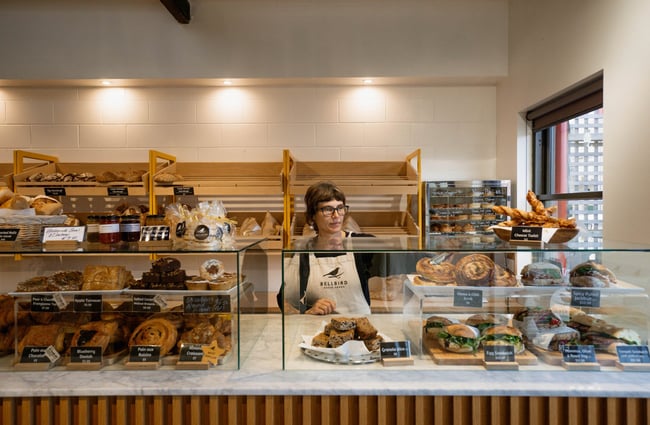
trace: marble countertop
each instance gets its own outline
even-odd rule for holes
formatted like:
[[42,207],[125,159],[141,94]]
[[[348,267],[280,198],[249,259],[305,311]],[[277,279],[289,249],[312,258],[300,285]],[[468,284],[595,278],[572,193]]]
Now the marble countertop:
[[0,372],[0,396],[5,397],[91,396],[184,395],[454,395],[533,396],[610,397],[650,397],[650,375],[645,372],[623,371],[613,368],[604,368],[600,371],[568,371],[558,367],[521,368],[517,371],[499,370],[487,370],[481,366],[455,367],[436,367],[430,359],[417,360],[414,366],[385,367],[378,363],[370,365],[329,365],[313,360],[297,369],[282,370],[282,315],[245,315],[241,317],[242,340],[242,364],[240,370],[178,370],[162,368],[155,370],[113,370],[106,368],[96,371],[70,371],[63,368],[40,372],[11,370]]

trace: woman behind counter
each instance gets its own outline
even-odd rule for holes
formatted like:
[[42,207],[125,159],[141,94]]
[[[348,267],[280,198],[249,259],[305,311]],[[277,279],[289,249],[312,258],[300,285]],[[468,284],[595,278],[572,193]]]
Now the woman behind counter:
[[[346,252],[312,252],[293,256],[285,269],[285,282],[278,296],[278,301],[285,313],[328,314],[334,313],[345,314],[370,314],[370,295],[368,286],[374,254]],[[317,234],[309,243],[309,248],[315,250],[342,250],[345,238],[356,236],[373,236],[368,234],[347,232],[343,231],[344,219],[350,208],[346,205],[346,195],[332,182],[318,182],[307,189],[304,199],[306,210],[306,223],[312,227]],[[282,303],[282,291],[284,291],[284,303]]]

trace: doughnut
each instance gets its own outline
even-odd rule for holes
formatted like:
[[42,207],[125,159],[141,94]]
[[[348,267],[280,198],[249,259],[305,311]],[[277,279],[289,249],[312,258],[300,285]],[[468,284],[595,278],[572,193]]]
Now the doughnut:
[[220,260],[216,259],[209,259],[203,263],[200,267],[199,273],[201,278],[205,280],[211,281],[215,281],[224,274],[225,269],[223,264]]
[[438,264],[432,262],[432,258],[424,257],[419,260],[416,264],[416,272],[431,282],[435,285],[451,285],[455,284],[455,271],[456,267],[450,262],[442,262]]

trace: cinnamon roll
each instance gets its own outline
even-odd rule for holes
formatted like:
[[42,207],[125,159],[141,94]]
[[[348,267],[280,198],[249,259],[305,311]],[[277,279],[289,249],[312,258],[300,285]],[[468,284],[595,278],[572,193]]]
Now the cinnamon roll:
[[173,349],[176,343],[178,335],[176,327],[173,323],[166,319],[162,318],[154,318],[143,321],[134,331],[129,341],[129,347],[140,345],[149,345],[160,346],[160,355],[163,356]]
[[495,269],[494,282],[493,286],[502,287],[512,287],[517,286],[517,279],[515,275],[508,269],[497,264],[495,264]]
[[424,282],[429,281],[434,285],[454,285],[456,281],[455,278],[455,271],[456,267],[450,262],[444,261],[446,262],[437,263],[433,262],[431,258],[426,257],[419,260],[416,264],[416,272],[425,278]]

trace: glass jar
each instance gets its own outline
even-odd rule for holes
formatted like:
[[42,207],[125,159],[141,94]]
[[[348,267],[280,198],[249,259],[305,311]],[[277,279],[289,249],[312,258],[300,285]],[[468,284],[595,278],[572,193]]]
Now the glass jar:
[[110,244],[120,242],[121,237],[120,234],[120,223],[119,216],[115,215],[109,215],[105,216],[101,216],[99,219],[99,242],[106,244]]
[[122,216],[120,223],[121,240],[125,242],[134,242],[139,241],[141,228],[140,217],[137,215],[129,215],[125,216]]
[[95,215],[91,215],[87,217],[86,226],[86,238],[87,242],[94,243],[99,242],[99,217]]

